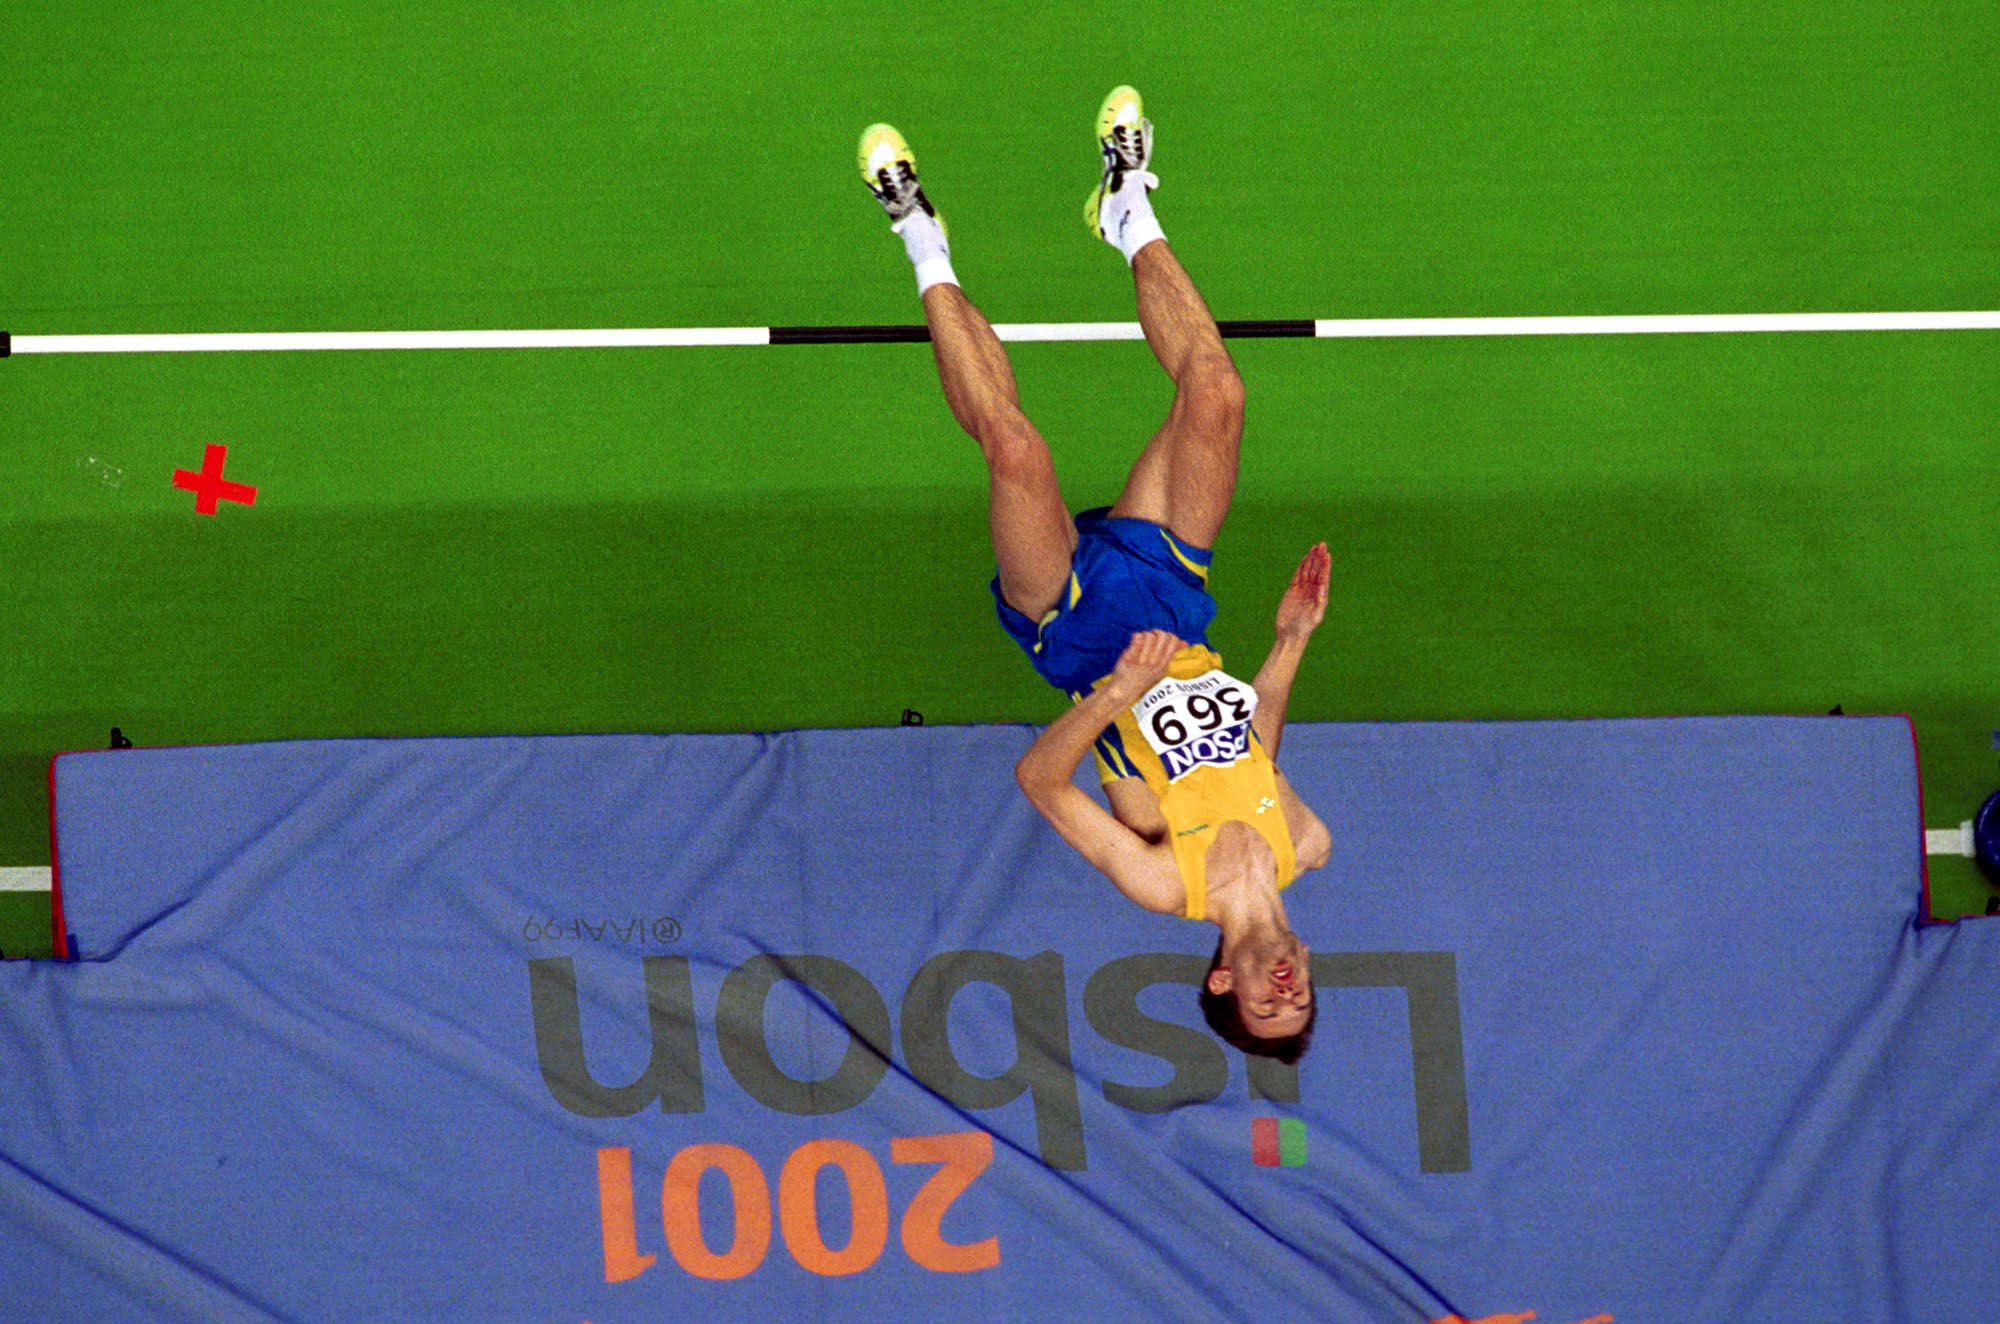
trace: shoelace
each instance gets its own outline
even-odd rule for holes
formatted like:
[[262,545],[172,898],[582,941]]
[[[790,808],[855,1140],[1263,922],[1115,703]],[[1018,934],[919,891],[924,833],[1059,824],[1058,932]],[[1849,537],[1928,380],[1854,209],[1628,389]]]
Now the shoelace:
[[1110,135],[1111,143],[1107,154],[1116,157],[1111,163],[1115,168],[1136,169],[1142,164],[1143,140],[1137,127],[1118,125],[1112,128]]
[[878,197],[893,215],[913,208],[918,187],[915,174],[908,162],[897,160],[877,170],[878,187],[876,191]]

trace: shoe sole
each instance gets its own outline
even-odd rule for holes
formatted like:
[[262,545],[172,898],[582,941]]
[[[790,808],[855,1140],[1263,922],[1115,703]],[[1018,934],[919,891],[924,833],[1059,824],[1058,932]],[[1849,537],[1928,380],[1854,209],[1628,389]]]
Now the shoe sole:
[[[881,147],[888,146],[893,153],[883,159],[884,163],[898,159],[908,162],[913,174],[916,170],[916,160],[905,139],[894,126],[886,123],[875,123],[862,131],[857,150],[857,162],[861,176],[871,195],[877,197],[875,174],[869,165]],[[916,195],[919,209],[932,216],[948,239],[949,227],[930,202],[919,183]]]
[[1107,94],[1099,110],[1096,121],[1096,135],[1101,145],[1113,128],[1120,121],[1119,111],[1128,103],[1134,108],[1130,123],[1136,125],[1143,116],[1143,102],[1137,90],[1129,85],[1120,85]]
[[[1101,104],[1095,123],[1095,131],[1101,154],[1113,128],[1121,122],[1121,112],[1128,104],[1133,108],[1128,123],[1135,125],[1143,119],[1143,101],[1137,90],[1129,85],[1119,85],[1108,93]],[[1083,213],[1086,227],[1093,236],[1102,239],[1106,238],[1101,226],[1101,208],[1107,181],[1101,173],[1099,182],[1086,199]]]
[[889,145],[895,153],[888,160],[901,159],[907,161],[914,172],[916,165],[915,159],[905,139],[894,126],[886,123],[875,123],[864,129],[858,142],[857,163],[863,180],[873,189],[875,178],[870,161],[880,146]]

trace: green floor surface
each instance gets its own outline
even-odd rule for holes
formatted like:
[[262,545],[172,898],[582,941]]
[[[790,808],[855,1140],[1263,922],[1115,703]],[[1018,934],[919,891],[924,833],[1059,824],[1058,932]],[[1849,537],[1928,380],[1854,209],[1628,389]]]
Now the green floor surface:
[[[958,273],[995,321],[1131,319],[1130,277],[1077,221],[1094,169],[1087,125],[1106,87],[1137,82],[1158,125],[1159,214],[1220,318],[2000,308],[2000,100],[1990,69],[2000,14],[1991,4],[1711,7],[1261,6],[1185,25],[1176,6],[1140,6],[1119,23],[1058,6],[425,6],[420,14],[238,3],[192,10],[103,5],[0,8],[0,48],[18,56],[0,87],[0,207],[10,238],[0,328],[30,333],[903,322],[919,316],[906,262],[851,172],[854,133],[882,117],[908,131],[951,228]],[[0,864],[47,861],[47,756],[101,745],[116,724],[142,745],[369,735],[722,730],[889,724],[908,706],[935,722],[1047,721],[1059,708],[991,621],[982,469],[941,404],[926,347],[41,358],[0,364]],[[1333,606],[1292,700],[1302,721],[1848,711],[1914,715],[1932,826],[1958,823],[2000,782],[1993,601],[2000,600],[2000,332],[1236,343],[1250,404],[1238,504],[1217,546],[1218,646],[1255,657],[1290,564],[1320,537],[1335,551]],[[1073,507],[1109,501],[1169,395],[1142,344],[1016,346],[1013,363]],[[212,442],[259,500],[203,519],[169,479]],[[1966,868],[1933,873],[1937,914],[1980,912],[1991,891]]]
[[7,959],[42,958],[51,954],[51,937],[48,894],[41,892],[0,892],[0,956]]

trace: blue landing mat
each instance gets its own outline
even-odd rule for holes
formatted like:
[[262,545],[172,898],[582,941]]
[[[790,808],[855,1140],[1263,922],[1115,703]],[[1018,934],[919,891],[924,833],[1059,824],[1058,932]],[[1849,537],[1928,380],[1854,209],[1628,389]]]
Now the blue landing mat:
[[1920,928],[1921,833],[1910,728],[1898,718],[1289,727],[1282,762],[1335,833],[1334,862],[1286,893],[1322,993],[1316,1043],[1296,1070],[1246,1061],[1203,1031],[1193,995],[1216,931],[1133,909],[1050,833],[1012,787],[1026,727],[746,735],[324,742],[66,755],[57,762],[58,864],[76,962],[0,965],[0,1045],[12,1090],[0,1112],[0,1320],[518,1320],[1239,1319],[1276,1308],[1313,1321],[1421,1321],[1535,1311],[1538,1324],[1991,1319],[2000,1292],[2000,920]]

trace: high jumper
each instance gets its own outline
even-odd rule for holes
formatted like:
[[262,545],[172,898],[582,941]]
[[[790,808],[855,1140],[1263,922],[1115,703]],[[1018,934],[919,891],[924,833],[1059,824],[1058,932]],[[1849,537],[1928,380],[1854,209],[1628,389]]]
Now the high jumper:
[[[1328,861],[1331,835],[1275,766],[1288,696],[1307,643],[1325,614],[1330,559],[1324,542],[1307,551],[1277,606],[1275,645],[1250,683],[1229,674],[1205,637],[1217,607],[1207,588],[1213,544],[1234,494],[1244,413],[1244,386],[1207,306],[1166,240],[1150,202],[1152,130],[1135,89],[1123,85],[1106,96],[1095,124],[1101,175],[1084,208],[1087,227],[1129,261],[1145,338],[1176,389],[1169,415],[1139,455],[1115,504],[1070,516],[1059,490],[1049,448],[1022,410],[1009,360],[992,328],[956,282],[943,222],[919,182],[914,155],[895,127],[873,124],[860,139],[860,170],[913,262],[946,402],[986,459],[996,573],[991,585],[1001,623],[1043,678],[1070,695],[1075,705],[1039,736],[1016,768],[1020,788],[1060,834],[1134,902],[1148,910],[1214,923],[1222,932],[1200,999],[1208,1024],[1243,1051],[1295,1061],[1308,1043],[1315,1011],[1307,947],[1289,927],[1281,893],[1300,873]],[[1073,785],[1075,770],[1094,745],[1110,811]]]

